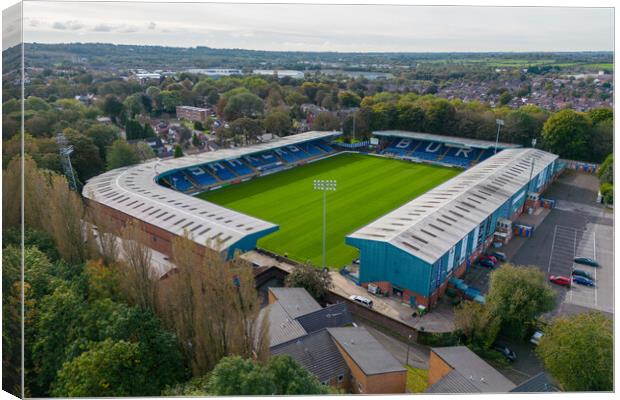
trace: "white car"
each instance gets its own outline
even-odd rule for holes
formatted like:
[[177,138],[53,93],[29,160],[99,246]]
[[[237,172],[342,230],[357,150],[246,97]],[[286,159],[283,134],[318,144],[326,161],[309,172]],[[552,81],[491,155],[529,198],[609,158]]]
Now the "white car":
[[539,345],[540,341],[544,334],[544,333],[540,331],[536,331],[533,335],[530,340],[531,343],[535,345]]
[[363,296],[355,295],[350,295],[349,299],[366,307],[371,308],[373,307],[373,301]]

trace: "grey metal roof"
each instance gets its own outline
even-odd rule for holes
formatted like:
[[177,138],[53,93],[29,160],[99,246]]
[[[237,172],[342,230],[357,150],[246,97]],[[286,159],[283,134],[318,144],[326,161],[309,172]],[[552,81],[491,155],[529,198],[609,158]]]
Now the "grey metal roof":
[[548,392],[558,392],[560,391],[553,383],[549,377],[543,372],[538,373],[540,374],[535,375],[511,390],[511,392],[533,393]]
[[344,377],[348,370],[346,363],[330,335],[326,330],[321,330],[305,336],[271,348],[271,356],[288,354],[306,369],[317,377],[320,382],[328,381],[341,375]]
[[341,327],[352,323],[352,317],[348,310],[345,302],[341,302],[301,316],[296,319],[308,333],[314,332],[327,327]]
[[429,263],[434,263],[487,218],[513,195],[528,183],[531,166],[534,159],[533,177],[558,158],[556,155],[532,148],[506,149],[493,156],[358,230],[347,237],[386,242]]
[[307,333],[301,324],[290,316],[279,302],[274,302],[261,310],[261,314],[260,319],[264,318],[265,313],[268,313],[269,319],[269,325],[270,347],[272,347],[306,335]]
[[270,287],[269,289],[277,299],[280,304],[292,320],[300,316],[322,309],[322,308],[317,302],[305,289],[296,287],[291,288],[281,287]]
[[[409,138],[418,140],[433,141],[444,143],[457,146],[473,147],[487,149],[495,148],[495,142],[482,140],[451,136],[406,131],[396,130],[388,130],[386,131],[374,131],[372,135],[390,137],[398,137]],[[523,146],[517,144],[498,142],[498,149],[519,148]]]
[[[454,346],[450,347],[437,347],[430,349],[481,392],[496,393],[506,393],[513,389],[516,385],[505,377],[468,348],[464,346]],[[456,382],[447,382],[446,386],[456,385]],[[456,381],[457,377],[454,374],[449,380]],[[459,386],[465,387],[462,381]]]
[[366,375],[371,375],[392,372],[406,371],[402,364],[390,353],[363,327],[342,327],[338,328],[327,328],[327,330],[334,339],[347,353]]
[[441,394],[460,393],[477,393],[481,392],[480,390],[459,372],[456,370],[452,370],[440,380],[426,390],[427,393],[437,393]]
[[226,149],[171,159],[152,161],[137,165],[113,170],[88,180],[83,190],[85,197],[122,212],[134,218],[156,226],[176,235],[182,235],[186,229],[194,241],[218,251],[222,251],[249,235],[259,233],[266,234],[277,229],[277,225],[191,196],[156,184],[157,176],[170,171],[207,163],[232,159],[280,147],[337,135],[341,132],[323,132],[311,131],[281,138],[273,141],[240,148]]

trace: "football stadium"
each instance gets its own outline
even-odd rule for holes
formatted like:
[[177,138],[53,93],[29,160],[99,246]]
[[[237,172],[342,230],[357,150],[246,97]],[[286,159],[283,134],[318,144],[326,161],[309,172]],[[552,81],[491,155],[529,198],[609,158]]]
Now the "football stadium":
[[202,248],[216,250],[224,257],[258,248],[297,261],[321,265],[323,232],[323,193],[314,189],[313,182],[318,179],[336,180],[336,190],[326,193],[326,243],[327,265],[337,270],[359,258],[359,284],[376,284],[384,292],[397,294],[412,305],[432,306],[444,291],[450,278],[461,276],[467,267],[492,243],[506,241],[512,233],[511,223],[526,209],[540,205],[539,195],[563,168],[557,156],[540,150],[509,144],[422,133],[395,131],[375,131],[370,141],[350,145],[338,140],[342,133],[310,131],[244,147],[217,150],[179,158],[152,161],[110,171],[88,181],[83,191],[90,205],[100,208],[121,225],[131,219],[138,220],[148,234],[147,245],[170,257],[173,238],[186,234]]

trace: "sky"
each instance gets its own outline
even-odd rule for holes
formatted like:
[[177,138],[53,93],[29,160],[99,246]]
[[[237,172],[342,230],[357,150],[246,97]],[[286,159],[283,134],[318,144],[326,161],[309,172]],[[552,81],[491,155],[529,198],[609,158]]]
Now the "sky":
[[288,4],[206,4],[67,2],[26,1],[24,5],[24,41],[44,43],[77,42],[100,42],[122,44],[162,45],[186,47],[200,46],[265,50],[304,51],[388,52],[583,51],[613,51],[614,17],[612,8],[491,7],[386,6],[352,5],[341,6]]

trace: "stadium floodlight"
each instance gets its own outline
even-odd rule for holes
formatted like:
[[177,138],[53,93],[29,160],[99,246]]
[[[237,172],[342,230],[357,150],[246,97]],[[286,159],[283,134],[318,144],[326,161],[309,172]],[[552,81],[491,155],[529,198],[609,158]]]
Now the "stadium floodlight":
[[500,132],[501,126],[505,125],[504,124],[504,120],[500,119],[496,119],[496,123],[498,128],[497,131],[495,146],[494,153],[495,154],[497,153],[498,143]]
[[322,259],[323,269],[326,269],[326,206],[326,193],[329,191],[336,191],[337,184],[337,180],[328,180],[318,179],[314,181],[314,190],[323,191],[323,248]]
[[[531,167],[528,185],[528,191],[530,191],[529,189],[530,187],[533,175],[534,166],[535,162],[535,159],[532,155],[531,162]],[[537,139],[535,138],[533,138],[531,144],[532,142],[532,148],[536,149],[535,148],[537,143]]]

